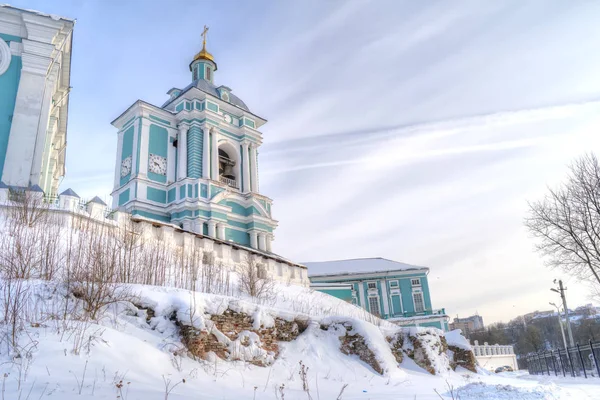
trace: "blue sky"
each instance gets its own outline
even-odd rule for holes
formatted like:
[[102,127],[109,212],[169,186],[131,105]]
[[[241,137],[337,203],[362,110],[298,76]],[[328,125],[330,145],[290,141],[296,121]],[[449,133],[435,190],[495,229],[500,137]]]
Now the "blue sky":
[[[87,197],[97,195],[107,198],[111,190],[117,134],[109,123],[137,99],[160,105],[171,87],[183,87],[191,81],[188,64],[200,46],[202,25],[210,25],[208,46],[219,66],[214,81],[228,86],[258,114],[268,119],[259,161],[261,191],[274,199],[274,215],[280,222],[274,246],[278,253],[299,261],[379,256],[429,267],[434,307],[445,307],[451,315],[479,312],[488,323],[536,309],[549,309],[548,302],[557,300],[548,289],[558,272],[545,269],[522,225],[528,200],[534,200],[563,178],[570,159],[599,147],[600,98],[599,3],[555,1],[301,1],[11,1],[12,5],[76,18],[67,155],[67,177],[62,184]],[[565,277],[571,305],[587,303],[587,289]]]

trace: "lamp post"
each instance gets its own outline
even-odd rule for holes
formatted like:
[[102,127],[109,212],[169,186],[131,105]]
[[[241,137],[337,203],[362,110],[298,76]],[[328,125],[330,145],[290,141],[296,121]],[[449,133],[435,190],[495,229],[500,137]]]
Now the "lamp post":
[[567,343],[565,335],[560,312],[560,308],[555,303],[551,302],[549,304],[553,306],[557,309],[557,314],[559,322],[560,329],[563,341],[563,344],[566,351],[567,348]]
[[[557,289],[555,288],[551,288],[550,290],[559,294],[561,297],[563,304],[563,308],[565,312],[567,330],[571,347],[574,347],[575,345],[573,338],[568,311],[568,309],[566,299],[564,292],[566,290],[563,286],[562,280],[558,280],[559,288]],[[554,283],[556,283],[556,280],[554,280]]]

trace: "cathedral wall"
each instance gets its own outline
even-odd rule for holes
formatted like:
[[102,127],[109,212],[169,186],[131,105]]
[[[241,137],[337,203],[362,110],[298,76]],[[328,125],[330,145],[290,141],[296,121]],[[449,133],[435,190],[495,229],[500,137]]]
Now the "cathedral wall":
[[[21,57],[13,55],[7,70],[2,74],[0,74],[0,88],[3,88],[0,92],[0,178],[2,175],[7,150],[13,113],[15,106],[16,98],[21,72]],[[11,42],[19,43],[21,39],[15,36],[2,34],[0,32],[0,40],[3,40],[10,48]]]

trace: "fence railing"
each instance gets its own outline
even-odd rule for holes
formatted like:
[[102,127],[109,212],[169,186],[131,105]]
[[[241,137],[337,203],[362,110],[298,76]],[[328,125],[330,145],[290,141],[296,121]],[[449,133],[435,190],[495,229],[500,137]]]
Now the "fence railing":
[[527,356],[528,369],[530,374],[540,375],[547,374],[557,376],[561,374],[566,377],[568,375],[573,377],[582,376],[586,378],[591,377],[600,377],[600,342],[592,343],[591,340],[588,344],[582,345],[577,344],[576,346],[565,349],[559,349],[535,353]]

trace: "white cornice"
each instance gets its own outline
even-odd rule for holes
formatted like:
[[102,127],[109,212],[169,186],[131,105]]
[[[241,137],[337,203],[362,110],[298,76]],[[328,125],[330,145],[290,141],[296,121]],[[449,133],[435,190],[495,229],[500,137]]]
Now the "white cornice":
[[0,7],[0,32],[8,35],[20,37],[26,37],[27,31],[20,16],[18,12],[10,10],[8,10],[4,7]]
[[[23,51],[23,47],[22,43],[13,41],[11,41],[10,44],[10,50],[12,55],[15,56],[21,56]],[[1,26],[0,28],[1,30]]]
[[25,13],[23,13],[22,18],[27,30],[27,39],[49,44],[53,43],[58,32],[65,26],[65,22],[61,21],[57,21],[47,17]]

